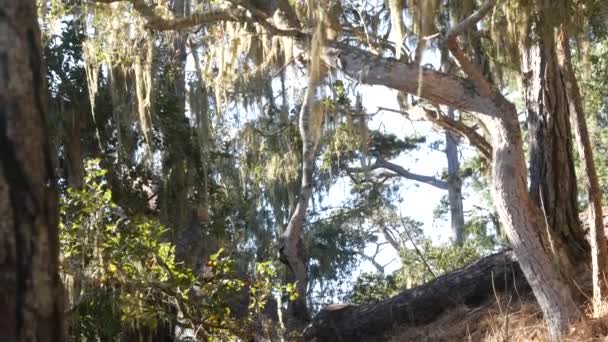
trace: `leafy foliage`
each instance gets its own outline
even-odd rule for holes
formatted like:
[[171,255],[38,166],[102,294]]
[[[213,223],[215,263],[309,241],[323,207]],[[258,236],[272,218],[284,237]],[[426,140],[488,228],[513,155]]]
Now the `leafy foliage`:
[[[92,160],[87,163],[84,189],[70,189],[62,196],[60,229],[61,239],[62,275],[69,287],[69,294],[72,301],[70,335],[77,340],[93,340],[98,337],[104,340],[113,340],[120,334],[136,328],[154,329],[163,322],[172,322],[208,337],[245,335],[256,317],[264,308],[276,281],[276,271],[270,262],[258,263],[253,279],[244,279],[236,273],[234,261],[221,250],[211,256],[201,275],[196,275],[193,270],[175,261],[175,246],[166,241],[166,229],[153,218],[127,216],[112,200],[112,194],[105,179],[107,171],[100,168],[98,160]],[[231,312],[232,300],[242,296],[244,290],[249,298],[249,307],[244,317],[237,317]]]
[[485,224],[470,222],[467,227],[469,237],[461,247],[450,243],[441,245],[433,244],[432,240],[425,236],[421,229],[421,223],[407,218],[402,218],[403,229],[402,236],[403,246],[399,251],[402,267],[392,274],[370,273],[363,273],[357,279],[352,290],[345,299],[358,303],[366,303],[375,302],[393,296],[406,289],[412,288],[432,280],[438,276],[466,266],[484,256],[493,252],[495,248],[495,242],[492,236],[488,236],[484,230]]

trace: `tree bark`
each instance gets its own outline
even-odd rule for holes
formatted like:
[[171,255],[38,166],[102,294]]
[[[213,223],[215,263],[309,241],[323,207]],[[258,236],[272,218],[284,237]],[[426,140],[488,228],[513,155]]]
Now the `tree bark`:
[[564,77],[558,65],[555,40],[552,28],[543,26],[548,8],[544,0],[537,0],[533,11],[526,42],[522,54],[522,70],[526,109],[528,114],[530,171],[530,193],[534,202],[542,211],[554,240],[565,245],[561,263],[567,274],[572,266],[586,260],[588,253],[588,246],[578,217],[577,188],[569,113],[568,98],[564,84]]
[[315,165],[316,145],[312,137],[311,114],[314,97],[314,89],[309,88],[306,92],[300,114],[299,129],[302,140],[302,180],[300,192],[295,209],[291,216],[287,226],[280,239],[279,244],[280,259],[288,268],[288,282],[295,282],[298,297],[294,301],[290,301],[288,305],[288,315],[287,330],[291,331],[302,326],[310,320],[306,299],[308,283],[308,269],[306,253],[302,234],[308,206],[313,193],[313,177]]
[[529,293],[530,289],[511,251],[505,251],[487,257],[462,269],[449,273],[421,286],[403,291],[397,296],[375,303],[357,306],[352,305],[330,306],[322,310],[305,329],[304,336],[307,341],[386,341],[385,334],[397,325],[401,327],[414,327],[434,322],[442,313],[463,305],[474,307],[494,298],[496,293],[508,293],[518,296]]
[[492,181],[492,197],[510,242],[544,315],[552,341],[559,341],[571,322],[578,318],[578,309],[572,292],[555,262],[555,252],[547,248],[553,242],[546,232],[541,212],[532,200],[527,191],[527,178],[520,127],[514,105],[505,100],[501,107],[510,107],[511,115],[504,115],[500,118],[484,120],[491,131],[493,148]]
[[53,168],[51,164],[47,125],[46,85],[40,43],[40,35],[37,19],[36,2],[32,0],[14,1],[2,0],[0,4],[0,93],[0,218],[0,309],[0,341],[63,341],[63,311],[62,286],[58,273],[58,199]]
[[602,303],[608,293],[606,281],[606,268],[608,264],[608,254],[606,250],[606,240],[604,230],[602,207],[601,192],[593,157],[593,153],[587,127],[583,104],[571,60],[569,38],[566,27],[562,25],[558,39],[558,57],[569,106],[571,124],[574,128],[577,149],[583,165],[583,177],[588,199],[589,240],[591,249],[593,296],[594,317],[599,317],[602,313]]
[[[448,199],[450,214],[450,222],[454,238],[455,244],[461,246],[464,242],[466,238],[464,228],[464,213],[462,195],[462,180],[460,176],[460,170],[458,154],[458,137],[454,134],[450,132],[446,132],[446,146],[445,150],[448,166]],[[453,120],[455,118],[453,109],[449,108],[448,111],[448,117]]]
[[[448,183],[444,181],[431,176],[422,175],[413,173],[398,165],[388,161],[379,156],[378,156],[375,163],[370,166],[371,170],[382,168],[386,169],[390,171],[394,172],[404,178],[423,183],[427,184],[442,190],[448,190]],[[360,171],[365,172],[364,168],[361,168]]]

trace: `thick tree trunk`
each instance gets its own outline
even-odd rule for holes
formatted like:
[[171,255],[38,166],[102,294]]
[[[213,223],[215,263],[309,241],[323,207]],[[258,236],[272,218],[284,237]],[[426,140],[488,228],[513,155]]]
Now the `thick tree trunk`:
[[571,60],[569,40],[567,29],[562,25],[558,39],[558,54],[560,66],[568,99],[571,123],[575,131],[577,149],[583,165],[583,177],[588,199],[589,225],[589,240],[591,249],[593,296],[593,302],[594,316],[599,317],[602,313],[603,301],[607,295],[606,273],[608,264],[603,220],[601,192],[593,158],[593,153],[589,137],[583,105]]
[[36,2],[32,0],[13,1],[3,0],[0,4],[2,11],[0,20],[0,111],[0,247],[0,341],[63,341],[63,311],[62,286],[58,273],[58,199],[50,156],[46,117],[46,88],[40,44],[40,36],[37,19]]
[[[170,179],[163,190],[167,192],[163,206],[167,213],[166,219],[172,228],[176,247],[176,258],[192,268],[198,270],[206,251],[206,242],[209,246],[213,245],[213,240],[203,241],[203,234],[201,234],[201,222],[197,210],[188,198],[189,189],[194,178],[193,174],[196,168],[188,158],[184,158],[178,147],[178,153],[174,150],[167,153],[166,158],[171,161],[170,169],[171,175]],[[165,47],[172,58],[173,67],[175,72],[175,83],[173,95],[176,99],[178,115],[186,115],[186,64],[188,55],[184,33],[176,32],[171,45]],[[189,14],[188,0],[173,0],[171,9],[174,15],[179,19]],[[168,141],[169,145],[177,146],[178,141]]]
[[524,273],[544,314],[552,341],[559,341],[563,333],[567,331],[570,323],[578,318],[578,309],[571,290],[559,267],[554,263],[559,251],[553,250],[555,243],[547,233],[542,214],[527,192],[527,176],[523,150],[523,145],[519,123],[514,105],[505,100],[499,107],[502,112],[501,118],[484,119],[491,132],[493,149],[492,182],[492,196],[507,235]]
[[494,298],[496,293],[510,293],[516,296],[525,295],[530,289],[511,251],[505,251],[482,259],[468,267],[449,273],[416,288],[406,290],[394,297],[375,303],[358,306],[350,305],[333,305],[322,310],[305,330],[304,334],[305,340],[328,341],[386,341],[385,334],[397,325],[401,327],[415,327],[433,322],[444,312],[462,305],[474,307]]
[[[419,77],[416,66],[377,57],[357,49],[336,45],[336,50],[328,50],[325,60],[332,65],[341,67],[345,73],[363,83],[383,85],[413,94],[418,94],[430,101],[462,110],[477,112],[490,131],[492,143],[492,193],[500,218],[524,273],[529,282],[540,305],[554,340],[558,340],[560,335],[567,330],[570,321],[578,317],[578,310],[573,298],[573,294],[551,257],[554,253],[560,255],[563,248],[559,240],[551,240],[547,234],[546,224],[542,213],[532,200],[528,192],[526,165],[524,158],[522,137],[515,107],[493,88],[479,89],[480,80],[465,80],[439,72],[423,71],[423,86],[419,89],[416,81]],[[550,248],[555,245],[555,252]]]
[[538,9],[532,16],[528,38],[522,53],[522,70],[529,131],[530,183],[530,193],[534,202],[541,210],[554,239],[565,245],[562,266],[567,270],[586,260],[588,253],[588,245],[584,238],[578,215],[577,196],[577,182],[575,170],[568,102],[568,98],[564,87],[563,76],[558,65],[555,40],[552,29],[547,29],[542,26],[545,14],[545,4],[539,4],[547,0],[537,0]]
[[[448,166],[448,201],[450,213],[450,222],[454,238],[455,245],[462,245],[466,239],[464,228],[464,213],[462,195],[462,180],[460,176],[460,170],[458,154],[458,136],[450,132],[446,132],[446,145],[445,150]],[[455,118],[453,109],[449,108],[448,111],[448,117],[453,120]]]

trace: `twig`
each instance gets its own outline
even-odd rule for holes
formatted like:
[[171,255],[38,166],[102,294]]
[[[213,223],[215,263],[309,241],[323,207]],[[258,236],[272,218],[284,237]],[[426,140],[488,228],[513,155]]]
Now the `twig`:
[[509,311],[510,305],[512,298],[512,296],[510,296],[507,305],[506,309],[506,313],[503,330],[504,330],[505,335],[504,336],[504,342],[506,342],[508,341],[509,317]]
[[416,243],[415,243],[408,230],[400,210],[399,213],[401,223],[408,238],[412,244],[417,254],[429,272],[433,277],[433,278],[437,278],[436,274],[435,274],[422,253],[419,249]]

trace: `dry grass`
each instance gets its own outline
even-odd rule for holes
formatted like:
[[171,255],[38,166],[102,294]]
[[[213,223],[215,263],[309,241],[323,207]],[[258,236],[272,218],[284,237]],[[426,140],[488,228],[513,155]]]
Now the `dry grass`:
[[[476,341],[499,342],[507,341],[520,342],[536,341],[541,342],[548,341],[547,331],[542,318],[542,314],[535,300],[530,296],[521,299],[507,298],[503,296],[498,296],[495,301],[480,307],[471,309],[463,306],[445,313],[435,321],[427,325],[414,328],[397,328],[390,334],[394,336],[388,340],[392,342],[411,341]],[[565,337],[563,341],[608,341],[608,315],[597,319],[590,318],[590,305],[586,304],[580,308],[584,313],[584,318],[572,325],[570,333]]]
[[[519,298],[506,297],[502,295],[497,295],[495,300],[477,308],[460,307],[445,313],[432,323],[424,326],[403,328],[397,327],[388,334],[390,342],[413,341],[467,341],[508,342],[548,341],[548,336],[541,311],[533,297],[529,295]],[[587,302],[579,308],[583,314],[580,321],[573,323],[569,333],[562,339],[569,342],[588,341],[603,341],[608,342],[608,298],[605,302],[605,314],[599,318],[593,318],[591,305]],[[584,270],[576,278],[581,295],[586,297],[591,293],[589,272]],[[605,232],[608,236],[608,207],[603,208],[605,227]],[[586,211],[580,214],[581,221],[588,228],[588,214]]]

